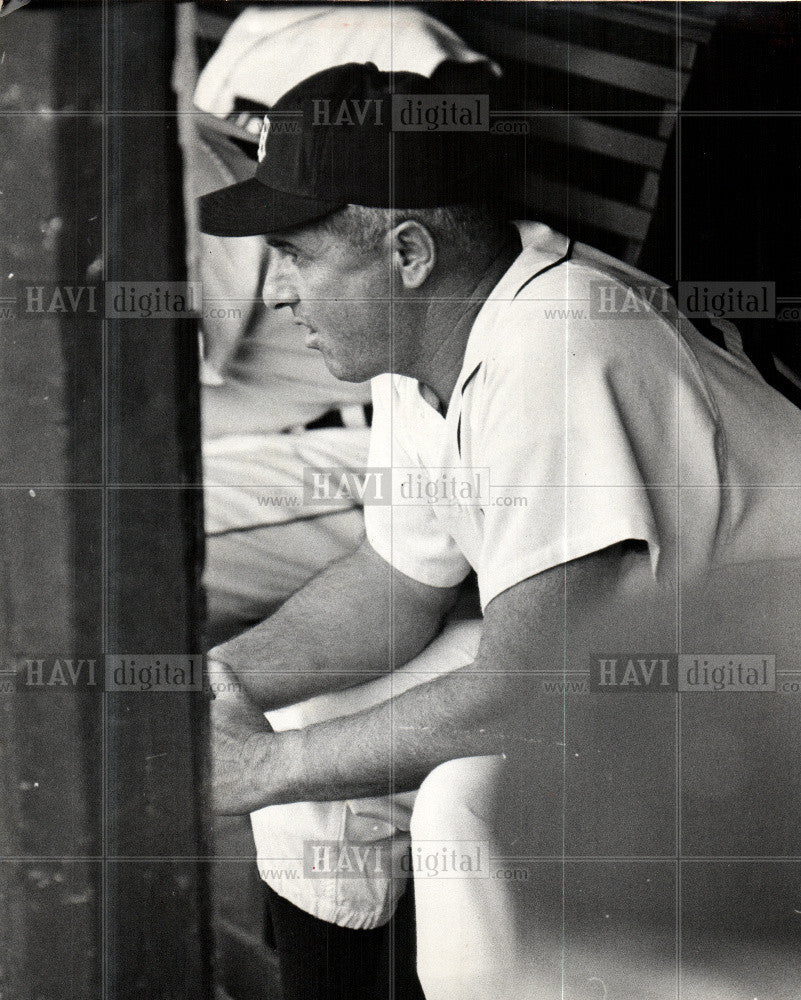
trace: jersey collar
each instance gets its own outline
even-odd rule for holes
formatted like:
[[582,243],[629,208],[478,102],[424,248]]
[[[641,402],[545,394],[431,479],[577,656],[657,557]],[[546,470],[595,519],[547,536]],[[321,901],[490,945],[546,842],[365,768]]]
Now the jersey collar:
[[491,334],[496,316],[505,303],[515,298],[519,291],[534,280],[541,273],[549,269],[568,254],[570,242],[567,237],[540,223],[514,222],[520,233],[523,249],[493,289],[475,319],[467,344],[462,367],[451,400],[452,404],[458,404],[462,393],[485,359],[493,341]]

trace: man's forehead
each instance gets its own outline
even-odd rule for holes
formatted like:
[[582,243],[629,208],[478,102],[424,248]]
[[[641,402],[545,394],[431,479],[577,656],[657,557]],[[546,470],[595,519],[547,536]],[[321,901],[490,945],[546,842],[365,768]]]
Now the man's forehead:
[[320,243],[327,233],[318,220],[310,224],[273,231],[264,235],[264,238],[269,245],[278,247],[288,245],[296,245],[311,241],[316,244]]

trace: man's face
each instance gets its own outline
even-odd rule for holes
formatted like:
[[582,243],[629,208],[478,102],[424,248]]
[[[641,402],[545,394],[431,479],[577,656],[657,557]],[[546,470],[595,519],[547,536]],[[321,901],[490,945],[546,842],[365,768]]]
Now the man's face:
[[290,307],[300,336],[305,335],[306,346],[319,351],[332,374],[341,380],[359,382],[392,369],[390,254],[385,249],[363,250],[354,247],[343,237],[319,227],[310,227],[269,234],[266,239],[271,251],[262,296],[268,307]]

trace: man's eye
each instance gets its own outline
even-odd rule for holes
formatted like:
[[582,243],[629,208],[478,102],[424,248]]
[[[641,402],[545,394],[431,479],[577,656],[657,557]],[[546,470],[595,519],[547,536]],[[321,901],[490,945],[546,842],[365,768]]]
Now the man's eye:
[[297,251],[283,245],[267,243],[267,245],[270,253],[276,254],[281,259],[288,259],[294,263],[297,259],[298,255]]

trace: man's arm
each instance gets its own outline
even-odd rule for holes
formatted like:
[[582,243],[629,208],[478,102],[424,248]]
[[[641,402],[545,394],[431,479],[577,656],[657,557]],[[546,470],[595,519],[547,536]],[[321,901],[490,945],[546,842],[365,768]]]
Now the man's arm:
[[439,588],[422,584],[393,569],[365,542],[355,553],[333,564],[288,600],[273,616],[240,636],[209,651],[209,672],[213,690],[237,686],[226,683],[233,672],[247,699],[264,711],[303,701],[315,695],[347,688],[372,680],[407,662],[423,649],[438,632],[443,617],[455,600],[457,587]]
[[548,726],[533,718],[540,679],[529,671],[563,669],[567,609],[587,609],[588,620],[596,619],[619,591],[630,572],[647,572],[647,553],[633,552],[623,543],[527,579],[499,595],[488,606],[478,655],[473,664],[414,688],[374,708],[295,731],[259,734],[251,741],[234,789],[227,781],[226,761],[217,760],[216,805],[219,812],[246,812],[269,804],[362,797],[412,789],[438,764],[457,757],[496,753],[522,742],[549,742]]

